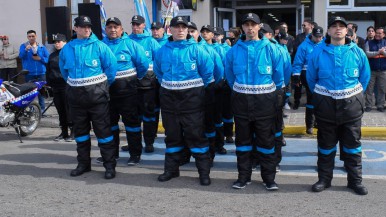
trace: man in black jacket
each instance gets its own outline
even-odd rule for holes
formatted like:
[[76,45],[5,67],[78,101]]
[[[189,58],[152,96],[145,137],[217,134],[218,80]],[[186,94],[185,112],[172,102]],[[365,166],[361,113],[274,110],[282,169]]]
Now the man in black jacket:
[[[59,122],[61,130],[60,135],[55,138],[54,141],[64,141],[69,142],[73,141],[74,137],[72,131],[72,124],[70,118],[69,112],[69,108],[65,94],[66,83],[61,74],[59,67],[59,54],[61,50],[66,43],[66,36],[62,34],[57,34],[53,36],[53,40],[55,45],[55,51],[50,54],[48,62],[47,67],[46,77],[48,85],[52,88],[53,94],[53,101],[59,115]],[[68,131],[69,127],[71,130],[70,136]]]

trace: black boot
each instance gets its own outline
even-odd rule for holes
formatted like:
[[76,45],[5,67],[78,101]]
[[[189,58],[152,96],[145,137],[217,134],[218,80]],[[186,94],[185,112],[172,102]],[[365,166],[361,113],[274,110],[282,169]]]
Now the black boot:
[[348,183],[347,187],[351,189],[356,193],[359,195],[367,195],[368,191],[366,187],[362,184],[362,164],[361,153],[353,154],[349,154],[345,153],[344,164],[344,166],[347,172],[347,177]]
[[144,152],[147,153],[153,153],[154,152],[154,148],[153,144],[149,145],[145,145],[145,147]]
[[89,165],[77,164],[79,165],[75,168],[77,169],[72,170],[70,174],[72,177],[73,175],[73,177],[82,175],[83,173],[91,171],[91,165]]
[[319,181],[315,183],[312,187],[313,192],[318,192],[322,191],[331,186],[331,181],[333,177],[333,171],[335,163],[335,157],[336,153],[335,151],[328,155],[320,154],[322,153],[318,152],[318,159],[317,163],[318,167],[318,173]]
[[211,180],[209,174],[210,174],[211,160],[209,152],[202,154],[196,154],[198,153],[193,154],[193,155],[195,159],[196,166],[198,170],[200,182],[201,185],[206,186],[210,185],[211,184]]
[[107,170],[106,168],[105,175],[105,179],[111,179],[115,178],[116,172],[114,168],[108,168]]
[[180,157],[181,153],[166,153],[165,156],[165,164],[164,173],[162,174],[158,177],[158,181],[163,182],[168,181],[173,178],[179,177],[180,173],[179,171]]
[[312,186],[312,191],[316,192],[320,192],[326,189],[327,188],[331,187],[331,183],[330,181],[326,181],[322,179],[321,179],[313,185]]

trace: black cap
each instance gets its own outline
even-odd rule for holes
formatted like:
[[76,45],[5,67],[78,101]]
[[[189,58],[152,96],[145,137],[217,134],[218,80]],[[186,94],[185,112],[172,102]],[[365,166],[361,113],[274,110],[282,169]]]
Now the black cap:
[[179,16],[172,18],[172,20],[170,21],[170,25],[171,27],[176,26],[179,24],[183,24],[187,26],[188,26],[188,22],[185,18],[181,16]]
[[323,32],[323,28],[319,26],[315,27],[314,27],[312,31],[312,35],[316,37],[322,37],[324,36]]
[[204,30],[208,30],[210,32],[214,33],[214,32],[213,28],[209,25],[204,25],[203,27],[202,25],[200,32],[202,32]]
[[131,23],[135,23],[140,24],[145,23],[145,18],[139,15],[134,15],[132,18],[132,19]]
[[254,22],[258,24],[260,24],[260,20],[259,16],[254,13],[247,13],[249,14],[245,14],[242,18],[242,24],[243,24],[248,21],[250,21]]
[[197,30],[197,27],[195,23],[193,22],[188,22],[188,28],[191,28]]
[[92,26],[91,20],[88,16],[84,16],[82,15],[80,16],[75,18],[74,20],[75,22],[74,21],[74,26],[84,27],[87,26]]
[[348,29],[346,36],[351,37],[354,35],[353,29]]
[[346,26],[347,28],[347,23],[345,19],[343,17],[339,16],[335,16],[331,18],[328,22],[328,28],[332,27],[330,26],[332,25],[336,22],[340,22]]
[[153,22],[151,25],[151,29],[159,29],[163,27],[163,25],[159,22]]
[[63,41],[63,42],[67,41],[66,38],[66,36],[62,34],[58,33],[54,35],[53,34],[53,39],[51,39],[55,42],[56,41]]
[[278,37],[279,39],[283,39],[288,40],[289,36],[288,35],[284,29],[280,29],[279,34],[278,32]]
[[213,30],[214,30],[214,34],[219,35],[224,35],[225,34],[223,28],[221,27],[214,27]]
[[271,33],[273,34],[274,32],[270,26],[271,25],[269,25],[266,23],[261,23],[260,26],[260,30],[262,30],[264,34],[265,33]]
[[117,25],[121,26],[122,25],[120,20],[116,17],[110,17],[112,18],[108,18],[106,22],[106,25],[109,25],[109,23],[115,23]]

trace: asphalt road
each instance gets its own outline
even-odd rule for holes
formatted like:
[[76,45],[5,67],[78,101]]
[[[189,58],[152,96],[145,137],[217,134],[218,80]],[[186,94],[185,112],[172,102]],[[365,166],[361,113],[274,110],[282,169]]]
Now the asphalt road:
[[[157,176],[163,172],[163,139],[161,134],[157,140],[155,154],[144,154],[140,166],[128,167],[126,163],[128,154],[121,151],[121,158],[118,163],[116,179],[104,180],[104,168],[93,160],[92,171],[79,177],[70,177],[69,172],[76,167],[76,143],[57,142],[51,141],[58,133],[58,128],[40,128],[31,136],[24,138],[24,143],[20,143],[12,129],[0,128],[0,216],[223,216],[369,216],[386,216],[386,184],[385,157],[386,141],[363,141],[364,155],[364,183],[369,189],[368,196],[358,196],[346,188],[345,172],[341,168],[341,163],[337,157],[337,166],[331,188],[321,193],[315,193],[310,190],[312,184],[318,180],[315,170],[316,160],[316,141],[312,139],[293,138],[287,140],[288,144],[283,150],[282,171],[277,174],[276,180],[280,188],[277,192],[269,192],[263,187],[259,171],[253,173],[252,184],[241,190],[232,190],[231,185],[237,177],[234,149],[234,145],[226,145],[230,152],[224,156],[218,156],[211,172],[212,186],[200,186],[194,163],[181,167],[181,177],[163,183],[157,182]],[[92,158],[100,157],[94,136],[93,136]]]

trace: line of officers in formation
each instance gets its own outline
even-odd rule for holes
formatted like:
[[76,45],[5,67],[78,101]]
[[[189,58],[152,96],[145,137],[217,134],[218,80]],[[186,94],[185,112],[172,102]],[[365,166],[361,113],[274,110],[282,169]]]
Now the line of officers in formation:
[[[347,38],[347,23],[343,17],[334,17],[328,21],[328,33],[324,40],[322,27],[316,27],[300,46],[292,69],[291,60],[286,46],[272,38],[273,31],[268,25],[260,22],[260,18],[254,12],[242,16],[242,28],[244,33],[233,47],[221,43],[225,33],[222,29],[205,25],[200,29],[201,37],[196,25],[179,16],[173,18],[170,23],[171,37],[161,32],[156,42],[145,30],[145,19],[137,15],[132,17],[131,23],[133,32],[129,35],[123,31],[121,21],[114,16],[106,21],[106,37],[101,41],[91,32],[91,19],[86,16],[76,17],[74,27],[75,37],[63,47],[59,55],[59,65],[62,76],[67,83],[66,90],[77,148],[78,166],[69,174],[76,177],[91,170],[91,142],[90,135],[91,123],[98,141],[106,179],[115,178],[116,161],[119,156],[119,131],[118,122],[121,117],[125,127],[128,145],[125,149],[131,154],[127,165],[139,164],[142,152],[141,122],[143,122],[143,134],[146,152],[154,152],[153,145],[157,130],[159,110],[162,110],[162,123],[165,130],[165,152],[164,173],[158,176],[158,181],[163,182],[180,176],[179,167],[194,157],[201,185],[211,185],[210,172],[216,152],[225,155],[224,136],[232,138],[233,119],[235,124],[235,137],[238,177],[231,187],[241,189],[251,183],[252,165],[258,158],[263,183],[267,190],[275,190],[279,188],[275,181],[276,169],[281,159],[281,147],[286,144],[282,134],[283,126],[283,107],[286,95],[284,90],[293,73],[296,77],[306,68],[308,89],[312,95],[312,104],[318,126],[318,181],[312,187],[312,191],[319,192],[331,186],[337,142],[341,145],[342,157],[347,173],[347,187],[362,195],[367,194],[367,189],[362,183],[362,170],[360,132],[363,109],[363,93],[370,78],[370,71],[368,61],[363,51]],[[152,25],[153,36],[163,26],[155,21]],[[287,32],[280,31],[277,39],[287,39]]]

